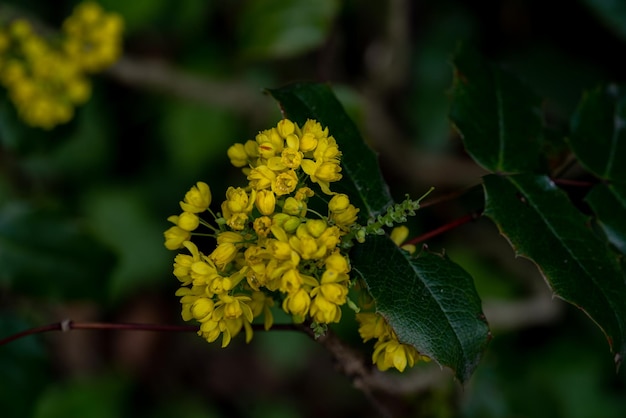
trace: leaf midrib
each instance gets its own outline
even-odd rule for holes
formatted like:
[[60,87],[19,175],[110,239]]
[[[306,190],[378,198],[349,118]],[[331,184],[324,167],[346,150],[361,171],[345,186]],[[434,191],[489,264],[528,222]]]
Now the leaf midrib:
[[[566,251],[578,266],[586,273],[587,277],[591,279],[594,284],[600,291],[607,303],[611,306],[614,318],[618,309],[607,295],[602,286],[598,282],[595,275],[591,274],[585,266],[574,254],[571,248],[567,245],[565,241],[561,240],[555,230],[551,222],[548,222],[548,218],[539,208],[532,196],[532,194],[529,195],[523,187],[510,176],[509,179],[517,188],[523,192],[526,199],[530,206],[534,209],[536,214],[540,215],[539,217],[547,227],[551,234]],[[619,320],[616,320],[617,324],[623,334],[622,326]]]

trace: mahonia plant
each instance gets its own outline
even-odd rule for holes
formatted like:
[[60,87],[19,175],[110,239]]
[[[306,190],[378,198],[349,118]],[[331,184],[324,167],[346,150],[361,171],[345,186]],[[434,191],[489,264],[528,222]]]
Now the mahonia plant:
[[97,3],[89,1],[77,5],[71,15],[63,22],[62,33],[56,37],[48,39],[38,34],[30,23],[23,19],[14,20],[3,27],[0,20],[0,83],[7,89],[9,97],[16,107],[20,117],[29,125],[46,129],[65,123],[72,119],[75,107],[85,103],[91,95],[91,86],[89,75],[103,70],[115,62],[121,54],[123,20],[118,14],[105,12]]
[[[348,252],[354,241],[362,242],[368,234],[380,234],[383,226],[406,220],[407,214],[413,214],[419,203],[409,199],[389,209],[387,213],[362,226],[357,223],[359,211],[351,202],[348,195],[331,191],[331,184],[341,179],[341,153],[333,136],[315,120],[307,120],[302,127],[284,118],[273,128],[260,132],[255,139],[231,146],[227,153],[232,165],[241,168],[248,181],[247,187],[229,187],[219,213],[211,211],[212,195],[209,185],[200,181],[188,191],[180,205],[182,213],[167,219],[175,225],[164,231],[166,249],[186,251],[175,256],[173,272],[182,285],[176,293],[182,305],[182,316],[185,321],[195,320],[200,323],[199,335],[211,343],[222,336],[222,347],[226,347],[234,336],[244,330],[247,343],[252,339],[254,318],[262,317],[265,329],[269,330],[273,324],[272,306],[278,305],[298,323],[309,322],[317,337],[322,335],[329,324],[341,321],[344,304],[356,311],[371,307],[371,298],[360,307],[348,297],[350,289],[366,293],[363,286],[350,276],[350,261]],[[401,371],[423,358],[412,346],[400,342],[393,330],[380,314],[362,312],[356,316],[361,325],[359,331],[364,340],[377,339],[372,360],[381,371],[393,367]],[[208,251],[199,247],[203,236],[213,237],[217,244]],[[407,237],[406,227],[392,231],[392,238],[399,244]],[[324,210],[313,209],[313,199],[324,204]]]

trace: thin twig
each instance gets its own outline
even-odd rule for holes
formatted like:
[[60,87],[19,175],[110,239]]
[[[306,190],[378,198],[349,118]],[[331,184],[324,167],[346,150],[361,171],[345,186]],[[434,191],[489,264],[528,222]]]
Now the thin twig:
[[402,244],[404,245],[414,245],[425,241],[462,225],[476,219],[480,216],[480,212],[474,212],[454,220],[436,229],[416,237]]
[[[142,323],[114,323],[92,322],[75,322],[68,319],[60,322],[32,328],[12,335],[6,338],[0,339],[0,346],[4,345],[21,338],[32,335],[53,331],[60,331],[67,332],[71,330],[114,330],[137,331],[170,332],[197,332],[200,327],[193,325],[148,324]],[[281,330],[294,330],[297,328],[292,324],[274,324],[272,329]],[[264,329],[262,324],[252,324],[253,330],[260,330]]]
[[576,187],[587,188],[593,187],[596,183],[588,181],[584,181],[569,179],[558,178],[556,179],[551,179],[554,183],[559,185]]

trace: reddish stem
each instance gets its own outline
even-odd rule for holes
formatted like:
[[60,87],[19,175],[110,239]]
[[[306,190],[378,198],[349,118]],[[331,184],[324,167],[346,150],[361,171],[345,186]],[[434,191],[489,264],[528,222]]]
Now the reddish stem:
[[591,187],[595,185],[595,183],[589,181],[585,181],[566,179],[552,179],[552,180],[555,184],[567,186],[580,187]]
[[[70,320],[65,320],[61,322],[33,328],[17,333],[5,338],[0,339],[0,346],[4,345],[21,338],[31,335],[53,331],[60,331],[67,332],[71,330],[117,330],[140,331],[171,332],[197,332],[200,327],[192,325],[143,324],[137,323],[86,323],[74,322]],[[292,324],[276,324],[271,328],[278,330],[293,330],[297,328]],[[263,330],[263,324],[252,324],[254,330]]]
[[425,241],[462,225],[476,219],[480,214],[475,212],[452,221],[436,229],[416,237],[404,243],[403,245],[411,244],[414,245]]

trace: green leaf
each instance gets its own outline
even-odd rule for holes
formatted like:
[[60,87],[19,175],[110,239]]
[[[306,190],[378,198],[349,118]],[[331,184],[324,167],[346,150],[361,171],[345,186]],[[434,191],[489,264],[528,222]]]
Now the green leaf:
[[589,203],[595,213],[598,222],[609,240],[621,253],[626,255],[626,185],[622,184],[614,184],[610,185],[602,184],[598,184],[590,191],[585,200]]
[[508,239],[518,255],[528,258],[536,264],[556,295],[583,310],[604,332],[611,348],[616,355],[615,359],[618,364],[626,353],[626,281],[616,259],[606,246],[587,226],[587,219],[571,203],[564,192],[557,188],[551,180],[544,176],[522,175],[503,177],[489,174],[484,179],[486,198],[485,214],[495,222],[503,235]]
[[394,329],[400,341],[414,346],[419,352],[452,369],[461,382],[467,381],[475,368],[489,339],[489,329],[481,309],[481,303],[471,278],[467,272],[446,257],[425,251],[415,258],[402,250],[387,236],[369,236],[363,244],[356,245],[351,256],[352,267],[365,281],[378,311]]
[[485,63],[472,51],[462,48],[454,59],[454,77],[450,117],[462,137],[466,150],[479,165],[493,172],[533,172],[542,170],[545,165],[542,156],[540,138],[542,127],[539,110],[539,100],[530,89],[512,75],[497,67]]
[[344,177],[340,183],[346,188],[345,193],[349,195],[352,202],[355,206],[361,209],[361,219],[366,219],[382,213],[393,201],[380,170],[376,154],[369,148],[360,135],[355,125],[348,116],[328,85],[313,83],[298,83],[268,91],[280,104],[285,116],[296,122],[301,126],[307,119],[314,119],[329,128],[329,134],[335,138],[342,153],[342,173]]
[[52,298],[92,298],[98,300],[102,296],[105,283],[114,261],[112,254],[92,237],[81,223],[55,212],[34,208],[26,204],[13,203],[0,209],[0,282],[4,282],[16,289],[31,294],[40,295]]
[[623,87],[611,86],[604,88],[598,88],[585,93],[571,119],[571,134],[570,143],[572,150],[583,167],[603,179],[621,182],[626,182],[626,91]]
[[593,11],[603,23],[625,42],[626,39],[626,3],[622,0],[583,0],[583,3]]
[[320,0],[313,2],[305,0],[249,0],[242,11],[238,25],[239,33],[240,49],[245,56],[257,58],[273,58],[290,56],[307,51],[322,44],[328,35],[335,17],[339,10],[339,2],[335,0]]

